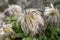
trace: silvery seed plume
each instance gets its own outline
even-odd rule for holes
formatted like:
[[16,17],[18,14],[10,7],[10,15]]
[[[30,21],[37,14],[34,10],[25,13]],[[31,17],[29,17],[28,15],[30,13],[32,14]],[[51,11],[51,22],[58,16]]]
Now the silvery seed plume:
[[[20,15],[20,16],[17,20],[17,25],[21,26],[22,30],[25,34],[25,35],[29,35],[28,34],[33,36],[34,35],[38,33],[39,28],[41,28],[44,24],[44,21],[40,14],[40,12],[35,9],[31,9],[33,8],[30,9],[26,9],[26,12]],[[39,26],[40,24],[40,27]]]
[[59,12],[57,8],[54,8],[53,4],[51,4],[51,7],[46,7],[45,10],[44,14],[47,18],[46,19],[49,25],[53,25],[57,23],[59,24],[59,15],[60,17]]
[[22,8],[20,6],[16,5],[9,5],[9,7],[3,12],[7,14],[5,15],[13,16],[17,16],[18,14],[22,12]]

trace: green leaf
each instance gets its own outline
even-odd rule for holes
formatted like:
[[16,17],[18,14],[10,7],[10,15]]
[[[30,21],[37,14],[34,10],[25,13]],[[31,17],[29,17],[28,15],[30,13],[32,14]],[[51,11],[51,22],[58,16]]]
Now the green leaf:
[[28,38],[24,38],[21,40],[39,40],[35,38],[26,37]]
[[22,39],[24,37],[23,33],[16,33],[15,36],[17,38],[21,37]]
[[11,19],[13,20],[13,21],[17,19],[14,15]]

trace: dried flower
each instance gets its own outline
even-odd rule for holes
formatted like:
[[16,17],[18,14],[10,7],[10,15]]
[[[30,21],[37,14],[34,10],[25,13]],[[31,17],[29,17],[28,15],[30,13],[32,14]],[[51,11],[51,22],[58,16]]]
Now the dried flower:
[[3,12],[7,12],[7,15],[12,16],[16,16],[20,13],[22,12],[22,8],[20,6],[16,5],[9,5],[9,7]]
[[51,4],[51,7],[46,7],[45,10],[44,14],[47,18],[48,23],[49,25],[53,25],[57,23],[58,23],[59,19],[59,12],[57,8],[54,8],[53,4]]
[[40,25],[40,29],[44,24],[44,21],[40,14],[40,12],[35,9],[31,9],[33,8],[29,9],[26,9],[26,12],[20,15],[20,16],[17,20],[17,25],[21,25],[22,31],[26,34],[24,35],[28,34],[27,35],[29,34],[33,36],[33,35],[37,34],[39,29],[39,25]]

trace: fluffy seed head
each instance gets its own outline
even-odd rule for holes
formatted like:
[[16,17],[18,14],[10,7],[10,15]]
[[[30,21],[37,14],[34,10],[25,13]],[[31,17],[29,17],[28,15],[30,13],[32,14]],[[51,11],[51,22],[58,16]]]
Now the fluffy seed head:
[[51,7],[46,7],[45,10],[44,15],[48,18],[46,18],[49,25],[53,25],[57,23],[58,25],[59,23],[59,15],[60,15],[58,10],[59,9],[55,8],[54,7],[51,3]]
[[44,21],[40,14],[42,14],[40,12],[35,9],[26,9],[26,12],[21,15],[20,16],[17,20],[17,24],[21,25],[22,31],[26,34],[24,35],[28,34],[26,35],[30,34],[28,35],[33,35],[37,34],[39,29],[39,25],[40,25],[40,29],[44,24]]

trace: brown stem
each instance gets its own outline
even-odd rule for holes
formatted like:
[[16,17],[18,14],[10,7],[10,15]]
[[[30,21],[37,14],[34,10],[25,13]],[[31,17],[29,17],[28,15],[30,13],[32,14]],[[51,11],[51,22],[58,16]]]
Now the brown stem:
[[9,35],[9,40],[14,40],[14,38],[13,38],[10,36]]

